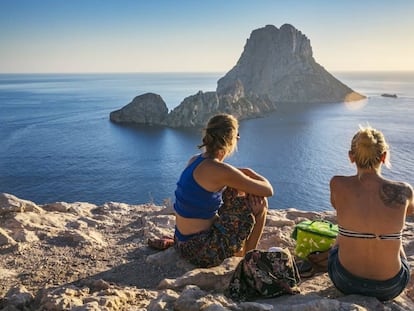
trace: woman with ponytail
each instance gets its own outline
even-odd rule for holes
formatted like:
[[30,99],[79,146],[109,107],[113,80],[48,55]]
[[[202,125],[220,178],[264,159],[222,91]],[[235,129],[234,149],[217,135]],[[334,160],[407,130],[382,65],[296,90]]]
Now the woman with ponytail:
[[384,178],[381,173],[382,164],[390,168],[389,155],[389,147],[382,133],[374,128],[361,128],[353,137],[349,154],[350,162],[356,165],[356,176],[334,176],[330,181],[331,203],[336,212],[339,229],[336,245],[329,253],[328,266],[328,273],[335,286],[345,294],[358,294],[375,297],[382,301],[392,299],[400,294],[408,284],[410,277],[410,268],[402,244],[402,233],[406,216],[414,212],[413,189],[409,184]]
[[249,168],[237,168],[223,161],[235,151],[239,137],[238,130],[238,122],[233,116],[226,114],[220,114],[211,118],[203,132],[202,144],[198,147],[204,151],[192,157],[183,171],[177,183],[174,207],[176,218],[174,245],[179,254],[193,264],[200,267],[209,267],[218,265],[225,259],[232,256],[242,256],[248,251],[256,248],[264,227],[267,210],[267,197],[273,196],[273,188],[267,179]]

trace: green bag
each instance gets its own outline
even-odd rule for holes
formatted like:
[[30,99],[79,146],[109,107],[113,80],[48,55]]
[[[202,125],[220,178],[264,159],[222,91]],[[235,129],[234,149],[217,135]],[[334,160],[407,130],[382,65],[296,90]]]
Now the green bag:
[[338,226],[326,220],[306,220],[301,222],[296,225],[292,234],[292,238],[296,240],[295,254],[298,258],[306,259],[309,254],[317,251],[321,252],[326,251],[335,243],[336,238],[338,234]]

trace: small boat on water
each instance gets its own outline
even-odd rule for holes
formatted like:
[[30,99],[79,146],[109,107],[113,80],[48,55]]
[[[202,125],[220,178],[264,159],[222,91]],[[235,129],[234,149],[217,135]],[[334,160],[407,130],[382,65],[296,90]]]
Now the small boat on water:
[[383,97],[396,98],[397,98],[397,95],[395,94],[384,93],[380,95]]

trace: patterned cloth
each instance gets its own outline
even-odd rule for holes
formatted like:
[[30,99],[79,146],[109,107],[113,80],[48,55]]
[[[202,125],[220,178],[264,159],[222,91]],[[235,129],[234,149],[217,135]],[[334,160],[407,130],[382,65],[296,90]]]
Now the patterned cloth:
[[296,294],[300,292],[297,286],[300,281],[298,270],[293,257],[288,249],[282,249],[279,251],[269,252],[257,250],[249,251],[241,261],[237,267],[231,280],[227,294],[231,298],[238,301],[244,301],[259,298],[277,297],[286,294]]
[[223,192],[223,203],[219,210],[217,219],[211,228],[207,230],[193,235],[186,241],[180,241],[175,235],[175,242],[174,247],[180,255],[191,263],[199,267],[210,267],[220,265],[224,259],[231,257],[240,250],[253,229],[255,223],[255,219],[246,197],[239,197],[236,189],[228,188]]

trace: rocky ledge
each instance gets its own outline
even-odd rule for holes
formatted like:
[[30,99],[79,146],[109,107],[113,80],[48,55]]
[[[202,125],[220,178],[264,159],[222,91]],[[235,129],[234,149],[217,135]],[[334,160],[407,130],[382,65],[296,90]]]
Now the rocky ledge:
[[229,113],[235,115],[239,120],[263,116],[282,107],[295,109],[312,104],[329,103],[353,101],[364,99],[364,95],[359,94],[338,80],[315,61],[309,39],[292,25],[286,24],[279,29],[271,24],[262,28],[254,30],[245,45],[243,53],[235,66],[218,81],[216,91],[212,92],[205,92],[201,91],[184,99],[180,105],[170,112],[160,96],[149,93],[138,96],[130,103],[122,108],[110,113],[110,120],[116,123],[126,123],[175,127],[203,127],[211,116],[218,113]]
[[[173,248],[162,251],[153,250],[147,246],[148,238],[173,235],[174,217],[169,201],[163,207],[150,204],[137,205],[109,202],[99,206],[83,202],[66,203],[62,202],[40,205],[3,193],[0,197],[0,298],[0,310],[172,310],[185,311],[208,310],[319,310],[414,310],[414,290],[413,283],[396,299],[383,303],[374,298],[355,295],[344,296],[334,288],[326,273],[317,274],[300,282],[300,294],[240,303],[229,299],[223,293],[240,258],[234,257],[228,259],[217,267],[206,269],[196,268],[178,257]],[[269,211],[263,236],[258,248],[265,249],[271,246],[288,247],[293,253],[294,241],[290,236],[295,224],[306,219],[326,219],[336,222],[333,212],[307,212],[294,209]],[[414,265],[414,221],[410,218],[403,233],[403,241],[410,263]]]

